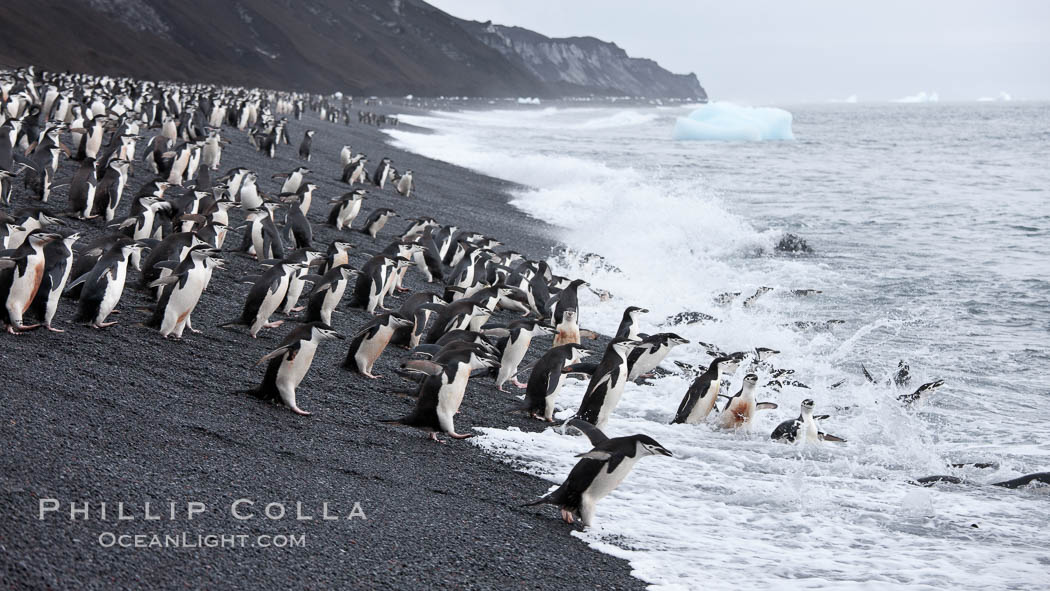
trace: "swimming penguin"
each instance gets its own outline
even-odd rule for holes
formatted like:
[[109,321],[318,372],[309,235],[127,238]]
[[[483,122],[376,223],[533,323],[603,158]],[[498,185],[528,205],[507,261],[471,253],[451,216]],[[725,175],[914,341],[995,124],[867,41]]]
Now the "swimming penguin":
[[935,380],[935,381],[923,384],[914,392],[909,394],[905,394],[898,396],[897,400],[906,405],[911,405],[926,399],[928,395],[934,392],[944,384],[944,380]]
[[406,197],[410,197],[413,187],[413,174],[411,170],[407,170],[398,180],[396,185],[396,189],[399,194]]
[[311,151],[312,139],[315,133],[315,130],[306,130],[306,131],[299,147],[299,156],[300,158],[309,162],[311,158]]
[[311,322],[295,328],[282,342],[278,348],[261,358],[256,366],[268,361],[267,369],[262,382],[256,389],[249,392],[264,400],[281,402],[297,414],[306,416],[312,414],[298,407],[296,399],[296,389],[303,379],[311,365],[319,343],[324,340],[346,338],[322,322]]
[[7,257],[0,258],[0,299],[5,303],[0,313],[0,319],[7,327],[8,332],[13,334],[38,328],[39,324],[27,325],[23,324],[23,316],[35,297],[44,276],[46,267],[44,250],[49,243],[62,239],[61,235],[46,233],[38,228],[29,232],[22,244]]
[[381,231],[391,217],[396,217],[396,213],[393,209],[385,208],[378,208],[370,213],[363,226],[360,231],[375,239],[379,231]]
[[341,264],[331,268],[323,275],[321,280],[315,282],[312,290],[308,297],[305,319],[306,322],[321,321],[331,326],[331,316],[344,294],[349,279],[358,273],[347,264]]
[[819,431],[819,427],[813,415],[814,402],[810,398],[801,402],[801,413],[799,417],[782,422],[775,429],[770,436],[773,440],[790,442],[811,443],[822,441],[845,442],[842,438]]
[[[505,392],[504,385],[507,381],[517,374],[519,365],[527,353],[534,336],[538,334],[549,334],[553,332],[548,328],[541,326],[536,320],[528,319],[519,319],[511,323],[508,327],[509,333],[502,345],[502,352],[499,372],[496,380],[497,390]],[[515,380],[515,384],[520,388],[526,386]]]
[[628,367],[627,357],[636,342],[625,339],[613,339],[608,345],[602,358],[591,379],[575,416],[601,429],[605,427],[612,412],[618,404],[627,381]]
[[748,308],[752,307],[757,300],[759,298],[766,293],[773,290],[773,287],[762,286],[757,289],[755,293],[744,300],[743,307]]
[[769,402],[756,403],[754,395],[758,378],[756,374],[750,373],[744,377],[741,390],[729,400],[719,416],[719,426],[728,429],[738,428],[747,425],[753,418],[756,410],[776,409],[779,405]]
[[470,434],[460,434],[455,431],[454,418],[462,402],[473,364],[478,363],[484,366],[493,367],[499,362],[488,359],[480,359],[473,351],[456,351],[444,358],[439,371],[424,378],[419,387],[416,406],[412,413],[399,419],[389,419],[381,421],[415,427],[431,431],[430,438],[437,442],[445,443],[438,438],[438,431],[457,439],[464,439],[474,436]]
[[73,233],[60,240],[53,240],[44,247],[44,274],[31,306],[35,314],[42,322],[44,327],[53,332],[64,332],[52,326],[59,302],[64,291],[73,265],[73,245],[80,238],[80,233]]
[[614,338],[624,338],[633,340],[637,340],[639,331],[638,318],[642,314],[650,312],[646,309],[629,305],[624,311],[622,319]]
[[562,520],[572,525],[577,515],[584,527],[592,525],[594,520],[596,504],[619,485],[642,457],[656,455],[673,456],[671,452],[647,435],[639,434],[624,437],[608,438],[597,428],[578,419],[573,419],[569,424],[580,429],[587,435],[593,447],[590,451],[575,456],[581,458],[560,486],[537,500],[525,505],[553,504],[560,507]]
[[[991,483],[991,486],[995,486],[1013,489],[1023,488],[1033,486],[1050,485],[1050,472],[1043,472],[1025,475],[1020,477],[1005,481]],[[914,479],[912,483],[927,487],[942,483],[959,484],[976,484],[954,476],[946,475],[938,475]]]
[[210,280],[212,271],[222,265],[217,256],[220,252],[207,245],[199,245],[192,248],[188,256],[173,269],[172,273],[151,283],[149,287],[161,287],[161,294],[151,319],[147,322],[147,326],[158,328],[164,338],[181,339],[186,327],[195,333],[200,332],[192,328],[191,316]]
[[344,362],[343,367],[371,379],[382,377],[372,373],[373,365],[385,349],[394,333],[400,328],[412,326],[412,321],[393,314],[383,314],[376,317],[355,335],[351,342]]
[[723,376],[731,376],[739,364],[739,360],[734,357],[723,356],[714,359],[707,370],[696,378],[690,386],[679,407],[672,424],[697,424],[704,420],[715,406],[718,396]]
[[564,368],[585,358],[591,352],[576,344],[568,344],[550,349],[535,363],[526,386],[526,393],[524,401],[519,408],[528,411],[531,417],[552,422],[558,395],[565,379]]
[[100,329],[116,325],[116,321],[106,322],[107,317],[113,312],[122,295],[126,281],[128,263],[132,253],[143,248],[142,245],[124,237],[99,258],[92,270],[76,279],[66,289],[82,284],[78,305],[77,321],[86,322],[94,328]]
[[249,335],[255,339],[262,328],[278,328],[285,321],[281,320],[273,322],[269,321],[270,316],[275,312],[285,298],[292,274],[300,270],[300,265],[283,263],[274,265],[265,271],[254,283],[248,294],[241,316],[237,319],[221,324],[220,327],[227,327],[237,325],[249,326]]
[[680,345],[689,343],[689,341],[673,333],[659,333],[655,335],[650,335],[638,341],[628,357],[628,366],[629,370],[628,379],[632,381],[646,375],[663,361],[673,348]]
[[366,192],[363,190],[357,190],[344,194],[341,198],[330,201],[335,204],[330,211],[327,219],[327,223],[341,230],[345,228],[349,228],[360,212],[364,197]]

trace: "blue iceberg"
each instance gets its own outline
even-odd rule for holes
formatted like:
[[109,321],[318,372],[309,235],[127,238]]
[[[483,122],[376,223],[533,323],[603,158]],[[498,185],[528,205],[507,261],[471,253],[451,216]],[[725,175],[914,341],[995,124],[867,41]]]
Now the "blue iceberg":
[[705,105],[695,110],[686,117],[677,118],[673,133],[673,140],[736,141],[793,140],[792,123],[793,118],[790,112],[782,109],[765,107],[757,108],[738,105],[726,102],[718,102]]

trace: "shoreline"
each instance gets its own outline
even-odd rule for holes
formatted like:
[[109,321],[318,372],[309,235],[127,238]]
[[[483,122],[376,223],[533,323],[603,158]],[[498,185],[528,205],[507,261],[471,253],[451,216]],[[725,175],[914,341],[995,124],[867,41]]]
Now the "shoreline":
[[[514,470],[469,442],[432,443],[419,430],[379,423],[377,419],[405,414],[414,401],[394,393],[411,386],[391,373],[405,353],[392,347],[378,360],[374,383],[337,367],[347,351],[345,341],[323,343],[299,391],[300,405],[315,414],[307,418],[234,392],[255,385],[263,373],[254,363],[278,344],[292,326],[264,330],[255,341],[245,331],[216,328],[239,310],[249,287],[237,281],[258,268],[252,259],[226,251],[227,270],[217,272],[193,316],[200,334],[187,334],[182,342],[164,341],[156,331],[138,326],[150,301],[132,273],[119,306],[118,326],[98,331],[72,322],[74,304],[63,300],[55,322],[66,334],[38,331],[18,337],[5,335],[0,354],[7,380],[0,400],[8,410],[0,434],[8,446],[0,473],[0,556],[7,566],[0,577],[7,586],[35,588],[161,588],[174,581],[190,587],[237,587],[492,588],[523,580],[535,588],[644,589],[625,561],[592,549],[557,518],[556,510],[518,507],[548,490],[549,482]],[[227,128],[220,173],[238,165],[258,171],[262,190],[275,193],[280,185],[268,176],[298,167],[297,143],[306,128],[316,129],[309,180],[319,185],[310,215],[316,247],[323,248],[337,236],[350,239],[354,252],[378,252],[405,228],[404,218],[430,214],[441,222],[484,232],[531,257],[546,257],[558,244],[552,227],[510,206],[512,184],[394,148],[380,128],[354,123],[350,127],[321,121],[310,113],[288,123],[292,145],[281,145],[272,161],[255,152],[242,133]],[[391,207],[403,216],[390,222],[375,241],[360,232],[339,232],[323,224],[330,200],[350,190],[338,180],[338,150],[345,142],[370,155],[369,171],[386,155],[399,169],[413,169],[418,187],[410,199],[372,187],[355,227],[376,207]],[[305,547],[190,547],[162,549],[103,547],[97,537],[106,532],[131,535],[159,534],[272,536],[306,534]],[[489,378],[472,379],[458,421],[461,430],[492,426],[540,430],[547,426],[504,411],[513,398],[495,391]],[[340,307],[332,324],[348,335],[369,320],[366,312]],[[98,519],[98,505],[121,503],[136,520]],[[130,195],[150,177],[138,162],[118,212],[126,213]],[[240,521],[227,509],[239,499],[251,499],[256,517]],[[101,223],[66,220],[71,229],[86,230],[81,246],[101,234]],[[69,519],[70,503],[90,502],[90,519]],[[146,520],[146,501],[163,515],[174,502],[176,519]],[[8,212],[31,204],[18,180]],[[228,244],[237,245],[243,212],[233,211]],[[62,508],[38,520],[40,499],[56,499]],[[67,187],[54,189],[48,209],[64,210]],[[366,519],[323,519],[325,502],[331,514],[347,518],[358,502]],[[75,167],[63,158],[55,183],[67,183]],[[285,506],[284,518],[272,519],[263,514],[270,502]],[[188,503],[204,503],[207,510],[188,519]],[[416,290],[428,287],[411,271],[406,286]],[[295,519],[296,503],[313,519]],[[547,344],[539,341],[526,364]]]

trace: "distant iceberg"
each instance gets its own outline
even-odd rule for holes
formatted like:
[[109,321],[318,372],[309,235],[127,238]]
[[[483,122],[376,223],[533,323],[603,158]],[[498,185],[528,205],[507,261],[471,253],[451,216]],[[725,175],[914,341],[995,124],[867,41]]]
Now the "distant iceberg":
[[925,91],[921,91],[917,94],[891,100],[891,102],[898,103],[931,103],[939,101],[939,96],[937,92],[933,92],[928,95]]
[[829,100],[829,102],[834,103],[839,103],[854,104],[858,103],[858,96],[855,94],[853,94],[844,99],[836,99],[834,98]]
[[727,102],[708,103],[695,110],[686,117],[677,118],[672,136],[674,140],[736,141],[793,140],[792,123],[793,118],[791,113],[783,109],[765,107],[759,108],[741,106]]
[[517,103],[519,104],[540,105],[540,99],[535,97],[517,97]]
[[997,97],[983,97],[977,98],[978,102],[995,102],[999,101],[1006,102],[1012,101],[1012,96],[1005,91],[1001,91]]

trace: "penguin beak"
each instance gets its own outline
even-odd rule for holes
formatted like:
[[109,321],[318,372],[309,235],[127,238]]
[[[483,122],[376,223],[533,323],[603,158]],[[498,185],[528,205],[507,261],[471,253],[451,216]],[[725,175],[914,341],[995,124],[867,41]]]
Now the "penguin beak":
[[661,447],[657,447],[656,451],[661,454],[669,457],[673,457],[673,453],[665,448]]
[[340,340],[345,340],[346,336],[341,333],[337,332],[333,332],[331,335]]

